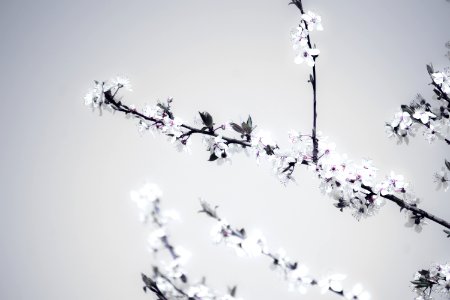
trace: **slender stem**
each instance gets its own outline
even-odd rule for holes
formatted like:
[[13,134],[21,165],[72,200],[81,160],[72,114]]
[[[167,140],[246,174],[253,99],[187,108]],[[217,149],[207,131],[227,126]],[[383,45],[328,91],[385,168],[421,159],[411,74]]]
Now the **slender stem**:
[[[313,90],[313,127],[312,131],[313,147],[313,161],[317,163],[318,157],[318,149],[317,128],[317,95],[316,88],[317,80],[316,69],[316,65],[314,65],[313,68],[312,82]],[[314,60],[316,59],[315,57]]]
[[[318,156],[318,151],[317,128],[317,81],[316,66],[316,62],[317,56],[313,56],[314,64],[312,68],[312,75],[310,75],[309,83],[311,83],[313,91],[313,126],[312,130],[313,152],[313,162],[317,164]],[[295,0],[291,3],[295,4],[300,11],[302,15],[306,13],[305,12],[301,0]],[[309,33],[307,36],[307,43],[309,48],[312,48],[312,45]],[[308,30],[308,25],[303,19],[302,21],[306,29]]]
[[[130,114],[138,118],[159,124],[161,121],[145,115],[135,110],[124,104],[120,101],[115,100],[114,98],[110,98],[105,104],[111,105],[115,109],[126,114]],[[196,134],[194,133],[217,137],[218,134],[205,129],[200,129],[192,127],[186,124],[183,124],[180,126],[190,131],[186,135]],[[247,147],[251,147],[251,143],[250,143],[245,140],[241,140],[233,138],[222,136],[222,138],[229,144],[236,144],[240,145],[245,148]]]

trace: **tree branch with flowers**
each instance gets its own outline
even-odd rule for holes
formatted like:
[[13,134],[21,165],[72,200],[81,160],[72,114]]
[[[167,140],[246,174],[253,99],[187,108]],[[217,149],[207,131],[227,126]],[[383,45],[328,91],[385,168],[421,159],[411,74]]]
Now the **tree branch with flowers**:
[[[220,164],[229,162],[234,154],[243,153],[259,162],[264,161],[269,162],[276,177],[285,185],[295,180],[294,175],[298,165],[303,165],[318,178],[320,190],[331,198],[335,207],[342,212],[349,211],[357,220],[376,215],[386,201],[396,203],[407,216],[407,225],[420,232],[427,220],[444,227],[444,232],[450,235],[450,223],[442,218],[420,208],[420,201],[402,175],[392,172],[383,179],[377,179],[377,169],[369,159],[357,163],[336,151],[333,143],[319,133],[317,118],[317,74],[316,67],[320,52],[312,41],[311,32],[323,30],[321,17],[310,11],[305,11],[301,0],[294,0],[290,3],[300,11],[301,17],[300,23],[291,33],[296,64],[305,62],[312,69],[308,79],[312,89],[313,111],[313,121],[311,133],[295,131],[288,132],[290,149],[282,149],[266,131],[261,130],[255,124],[251,116],[241,123],[232,122],[228,123],[217,122],[209,112],[199,112],[192,125],[184,121],[175,114],[173,106],[174,100],[170,98],[153,106],[147,105],[141,109],[125,104],[119,97],[119,92],[123,89],[132,90],[128,79],[120,77],[105,82],[96,81],[94,88],[89,91],[85,97],[85,104],[95,109],[122,113],[136,121],[140,132],[150,131],[165,135],[178,150],[189,152],[193,136],[201,136],[206,150],[209,154],[208,160]],[[435,108],[420,95],[411,105],[403,105],[392,121],[386,124],[390,136],[396,136],[399,142],[408,142],[408,137],[422,127],[426,140],[433,141],[438,139],[449,145],[450,75],[449,70],[435,71],[433,65],[428,65],[427,69],[436,99],[441,105]],[[192,295],[181,289],[156,267],[153,278],[143,276],[146,287],[161,298],[167,297],[162,286],[172,286],[171,296],[192,299],[210,299]],[[445,169],[434,176],[440,185],[447,189],[449,181],[450,162],[445,161]],[[433,290],[428,285],[425,289],[421,272],[419,277],[412,282],[420,298]],[[171,255],[176,265],[179,255],[163,234],[158,240]],[[201,210],[221,224],[222,220],[203,201]],[[162,229],[164,223],[158,217],[159,208],[154,205],[152,214],[153,222]],[[230,226],[228,234],[241,241],[246,240],[246,236]],[[262,254],[275,260],[275,254],[261,249]],[[450,280],[445,272],[437,282]],[[341,290],[331,290],[342,296],[347,295]],[[319,281],[311,279],[307,284],[314,285]],[[441,290],[450,295],[450,284],[449,288]],[[285,263],[288,269],[296,264]],[[363,299],[356,296],[348,299]]]

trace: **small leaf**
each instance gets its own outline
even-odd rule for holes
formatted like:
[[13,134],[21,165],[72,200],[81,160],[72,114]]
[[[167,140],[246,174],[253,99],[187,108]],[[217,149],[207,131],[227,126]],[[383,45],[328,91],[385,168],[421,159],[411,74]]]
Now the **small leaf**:
[[428,282],[420,280],[415,280],[410,282],[416,286],[416,287],[421,288],[425,288],[429,286],[430,284]]
[[229,294],[233,297],[235,297],[237,289],[237,286],[233,286],[232,288],[229,288]]
[[184,283],[188,282],[187,281],[187,276],[184,274],[183,273],[180,277],[181,281]]
[[252,129],[246,122],[243,122],[242,125],[242,127],[244,131],[244,133],[249,134],[251,133]]
[[201,118],[203,123],[206,127],[211,128],[213,127],[213,119],[211,115],[208,112],[204,111],[206,112],[199,112],[199,114]]
[[200,200],[200,204],[202,209],[198,212],[200,213],[204,213],[209,216],[215,219],[219,219],[218,215],[217,214],[217,210],[218,206],[215,206],[214,208],[207,202],[201,199]]
[[450,162],[446,160],[445,159],[445,164],[448,170],[450,170]]
[[268,145],[267,144],[264,148],[264,151],[265,149],[267,155],[273,155],[274,153],[274,148],[272,146]]
[[443,230],[446,235],[447,233],[447,238],[450,238],[450,230],[444,230],[446,229]]
[[413,115],[414,113],[414,108],[413,110],[410,106],[406,105],[401,105],[401,109],[405,112],[410,113],[408,114]]
[[235,123],[230,123],[230,124],[234,131],[235,130],[237,132],[242,134],[243,132],[244,134],[244,129],[243,131],[242,127]]
[[210,156],[210,157],[208,161],[214,161],[218,159],[219,157],[216,156],[215,153],[212,153]]
[[428,73],[430,74],[434,73],[433,67],[430,63],[430,65],[426,65]]
[[247,120],[247,125],[251,128],[253,128],[253,125],[251,116],[249,115],[248,119]]

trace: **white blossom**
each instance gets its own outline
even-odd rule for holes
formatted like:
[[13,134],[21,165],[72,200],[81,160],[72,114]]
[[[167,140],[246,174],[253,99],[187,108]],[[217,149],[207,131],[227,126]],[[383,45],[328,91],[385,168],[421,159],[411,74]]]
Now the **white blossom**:
[[450,69],[447,69],[442,72],[440,72],[432,73],[431,75],[434,82],[436,84],[441,88],[444,93],[449,94],[450,94]]
[[297,27],[291,31],[291,39],[293,47],[294,50],[297,51],[305,47],[307,47],[308,43],[308,39],[309,31],[305,28],[303,26],[299,26]]
[[315,29],[319,31],[323,31],[323,27],[321,23],[321,17],[318,15],[310,11],[306,12],[308,13],[302,15],[302,19],[307,23],[308,27],[309,30],[312,31]]
[[346,298],[350,300],[370,300],[370,294],[366,291],[364,291],[363,286],[360,284],[356,284],[350,293],[346,294]]
[[347,276],[343,274],[334,274],[324,278],[319,281],[319,287],[321,287],[321,293],[323,294],[331,290],[338,293],[343,291],[343,289],[341,281],[343,281]]
[[425,110],[423,107],[420,107],[416,109],[413,115],[413,118],[420,120],[423,124],[428,124],[430,120],[430,118],[432,119],[436,117],[436,115],[430,112]]
[[319,49],[313,48],[304,47],[299,50],[294,60],[296,64],[300,64],[304,62],[309,66],[312,67],[316,64],[315,63],[314,57],[318,56],[320,53]]
[[411,117],[411,116],[408,112],[402,111],[395,114],[394,119],[391,123],[391,126],[394,128],[399,127],[399,129],[403,130],[407,130],[412,124],[413,123]]
[[89,90],[84,97],[84,104],[87,106],[97,107],[102,104],[104,100],[103,87],[103,83],[95,81],[95,87]]
[[132,91],[132,87],[130,81],[127,77],[121,76],[117,76],[111,80],[111,83],[114,87],[119,88],[124,88],[129,91]]

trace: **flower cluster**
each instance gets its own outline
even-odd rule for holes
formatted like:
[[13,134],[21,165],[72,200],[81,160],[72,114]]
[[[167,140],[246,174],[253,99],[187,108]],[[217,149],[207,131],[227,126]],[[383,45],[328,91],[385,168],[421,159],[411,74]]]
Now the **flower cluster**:
[[440,265],[439,264],[433,265],[428,269],[421,270],[416,273],[413,281],[411,281],[413,289],[417,296],[416,296],[415,300],[426,300],[433,299],[434,294],[441,295],[442,299],[450,299],[450,265],[449,263]]
[[404,141],[408,144],[408,136],[414,136],[421,128],[424,138],[431,143],[437,140],[442,140],[448,143],[450,135],[450,112],[448,107],[442,106],[434,108],[420,95],[418,95],[415,100],[412,101],[410,105],[401,105],[402,110],[395,114],[393,120],[386,124],[386,130],[389,137],[396,137],[400,143]]
[[435,72],[433,66],[429,65],[427,67],[429,75],[432,79],[433,91],[437,100],[440,105],[433,105],[425,100],[423,96],[419,95],[408,105],[402,105],[400,111],[394,115],[394,119],[386,124],[386,130],[389,137],[396,137],[399,143],[404,141],[408,143],[408,136],[414,136],[421,128],[423,135],[427,141],[431,143],[437,140],[441,140],[450,145],[450,69],[446,69],[441,72]]
[[228,293],[223,295],[208,287],[204,280],[196,282],[190,283],[184,267],[190,256],[189,252],[179,246],[174,246],[170,241],[167,226],[171,220],[178,220],[178,215],[175,211],[161,210],[160,206],[161,190],[154,184],[147,183],[137,190],[130,193],[131,198],[137,205],[140,211],[140,218],[143,223],[147,223],[150,219],[152,224],[156,228],[150,233],[148,241],[150,251],[156,255],[165,250],[170,256],[170,261],[165,261],[161,259],[159,265],[153,265],[153,276],[142,275],[143,280],[145,285],[144,290],[153,292],[158,298],[163,300],[176,299],[216,300],[240,300],[240,298],[236,298],[236,288],[229,289]]
[[132,91],[132,87],[128,78],[120,76],[116,76],[107,82],[103,82],[95,81],[95,87],[91,88],[85,96],[84,98],[85,102],[85,105],[89,106],[93,106],[95,108],[101,106],[105,101],[105,92],[112,91],[116,92],[123,88],[129,91]]
[[311,46],[310,37],[309,38],[310,31],[316,30],[318,31],[322,31],[323,27],[321,23],[321,17],[310,11],[309,11],[301,16],[302,19],[299,26],[291,31],[291,38],[296,57],[295,58],[295,63],[300,64],[303,62],[307,63],[309,66],[313,67],[315,64],[315,58],[319,55],[320,51],[316,48]]
[[237,228],[232,226],[225,220],[219,217],[216,211],[217,207],[213,207],[208,203],[201,200],[201,208],[200,212],[204,213],[216,221],[211,231],[213,241],[218,244],[222,243],[235,250],[238,255],[252,257],[263,256],[271,259],[271,268],[275,270],[288,284],[290,290],[297,291],[304,295],[309,287],[318,285],[321,289],[322,294],[327,292],[331,292],[347,299],[362,300],[369,300],[370,296],[368,292],[364,291],[359,283],[351,292],[344,291],[341,282],[347,276],[340,274],[329,275],[318,281],[309,275],[308,268],[304,265],[292,260],[288,257],[283,249],[273,252],[268,247],[265,239],[259,231],[249,235],[244,228]]

